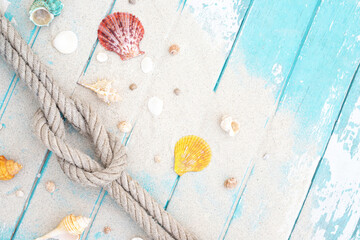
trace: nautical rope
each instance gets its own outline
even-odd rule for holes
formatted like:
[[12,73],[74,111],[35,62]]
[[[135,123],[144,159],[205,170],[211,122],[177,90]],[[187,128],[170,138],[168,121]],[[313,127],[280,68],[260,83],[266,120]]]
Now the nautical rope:
[[[76,99],[67,98],[54,81],[46,66],[42,64],[39,59],[6,18],[0,14],[0,53],[4,58],[14,69],[20,78],[25,81],[36,96],[40,104],[40,109],[35,113],[34,120],[35,132],[48,149],[55,153],[63,172],[72,180],[88,186],[104,187],[115,200],[144,230],[152,239],[163,240],[173,239],[190,240],[196,240],[194,236],[186,230],[134,180],[124,171],[127,157],[125,148],[117,137],[107,131],[100,121],[99,117],[89,105]],[[100,159],[101,164],[96,161],[81,151],[68,144],[66,140],[64,122],[63,117],[70,123],[82,134],[91,138],[96,150],[96,156]]]

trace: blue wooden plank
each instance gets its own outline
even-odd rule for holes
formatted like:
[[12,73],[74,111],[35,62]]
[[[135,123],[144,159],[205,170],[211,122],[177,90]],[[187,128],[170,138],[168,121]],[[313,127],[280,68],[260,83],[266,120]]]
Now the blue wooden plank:
[[[323,156],[317,168],[313,179],[305,202],[293,227],[293,231],[289,238],[294,239],[351,239],[356,237],[357,226],[360,218],[360,193],[359,189],[360,185],[359,174],[360,176],[360,144],[360,100],[359,96],[360,88],[360,78],[358,71],[345,101],[340,115]],[[311,229],[311,231],[304,231],[304,229]]]
[[[90,34],[87,28],[78,29],[83,22],[82,16],[85,14],[87,18],[87,27],[91,26],[95,29],[107,10],[108,6],[112,4],[111,0],[108,5],[99,2],[97,8],[92,10],[97,12],[90,15],[91,11],[84,11],[83,7],[79,8],[69,3],[64,2],[67,7],[63,11],[62,15],[53,22],[50,28],[44,28],[40,37],[35,45],[35,50],[46,63],[48,63],[50,68],[55,67],[54,72],[55,78],[61,79],[63,77],[74,80],[72,85],[67,82],[61,81],[58,83],[63,86],[67,92],[72,92],[72,88],[76,86],[75,82],[88,58],[91,47],[96,38],[96,30]],[[87,196],[88,200],[87,206],[91,207],[92,192],[88,193],[86,189],[83,190],[83,194],[79,196],[80,191],[73,191],[77,188],[71,186],[65,178],[65,182],[60,180],[65,177],[54,159],[55,165],[50,164],[50,169],[45,168],[49,158],[35,160],[32,166],[26,166],[26,176],[23,176],[21,180],[29,183],[22,187],[22,189],[28,197],[24,203],[24,207],[20,207],[15,211],[11,212],[11,216],[18,216],[17,221],[13,221],[9,216],[4,223],[6,228],[7,233],[12,234],[14,238],[22,238],[29,235],[36,236],[44,232],[45,225],[38,225],[43,220],[47,220],[41,215],[33,214],[39,210],[38,206],[43,200],[50,201],[49,207],[57,203],[62,206],[61,202],[65,199],[73,199],[75,202],[69,201],[72,204],[65,206],[69,208],[73,205],[79,206],[74,200]],[[30,103],[28,99],[33,99],[29,90],[24,87],[22,82],[20,89],[16,88],[17,84],[19,80],[15,78],[12,84],[1,113],[7,126],[15,128],[14,124],[7,124],[7,122],[12,121],[14,113],[21,112],[26,118],[25,122],[30,124],[33,113],[32,109],[37,107],[35,103],[32,108],[24,110],[21,106],[25,106]],[[78,59],[71,56],[63,56],[56,52],[51,45],[52,35],[59,31],[64,30],[62,26],[71,27],[78,35],[81,44],[77,53]],[[53,201],[48,199],[48,193],[44,192],[43,186],[46,180],[41,179],[43,174],[46,176],[59,176],[58,184],[65,186],[70,186],[69,190],[64,189],[61,193],[64,198],[58,198]],[[30,146],[37,148],[37,152],[46,152],[39,141],[34,141],[27,144],[26,137],[22,136],[24,139],[24,148],[27,152]],[[10,98],[19,94],[24,95],[28,97],[27,101],[16,101],[11,103]],[[10,151],[10,142],[2,145],[6,151]],[[24,1],[20,4],[22,8],[31,4]],[[79,64],[73,64],[69,65],[69,58],[74,63],[79,62]],[[65,66],[68,71],[66,73],[62,72]],[[41,190],[36,192],[40,182]],[[69,209],[60,208],[67,213]],[[23,26],[30,20],[26,19]],[[35,44],[34,37],[31,44]],[[32,132],[27,135],[33,137]],[[24,158],[31,159],[24,154]],[[10,103],[8,110],[5,107]],[[57,57],[58,61],[52,60]],[[41,166],[39,172],[38,171],[38,166]],[[96,190],[94,197],[98,194]],[[30,212],[26,215],[28,208]],[[27,126],[22,123],[20,126]],[[52,221],[59,221],[57,218]],[[99,10],[104,9],[103,13]],[[77,4],[83,4],[79,1]],[[32,155],[39,155],[39,153],[34,154]],[[34,223],[36,227],[32,227]],[[18,118],[15,123],[18,123]],[[27,11],[21,10],[26,13]]]
[[[323,1],[298,58],[295,68],[282,97],[276,118],[287,112],[293,112],[295,120],[293,133],[296,138],[292,157],[283,164],[280,159],[273,159],[270,166],[265,167],[267,163],[258,161],[253,174],[246,187],[247,191],[242,197],[239,207],[242,207],[241,214],[234,219],[229,229],[228,238],[232,239],[237,236],[247,237],[250,232],[238,235],[241,228],[249,228],[253,237],[267,236],[273,238],[282,238],[288,237],[299,210],[304,199],[313,175],[327,143],[358,64],[360,49],[356,36],[360,33],[360,27],[355,23],[359,17],[358,1]],[[269,232],[270,223],[277,225],[276,231]],[[259,182],[260,174],[264,180]],[[271,125],[277,122],[275,117]],[[261,185],[262,191],[257,191]],[[278,175],[281,168],[282,175]],[[249,201],[253,204],[249,208]],[[279,194],[286,197],[280,198]],[[264,174],[269,176],[264,178]]]
[[[217,95],[224,97],[232,94],[237,91],[235,87],[228,87],[234,85],[248,84],[249,79],[253,78],[254,85],[262,80],[267,81],[267,87],[273,90],[274,99],[270,100],[276,102],[275,99],[280,93],[286,77],[290,71],[293,62],[297,55],[302,39],[308,30],[309,22],[316,11],[317,7],[317,2],[311,1],[306,2],[302,1],[293,2],[290,6],[285,4],[285,1],[272,2],[258,1],[255,0],[244,25],[242,30],[236,43],[226,71],[228,75],[231,71],[234,75],[223,76]],[[214,159],[216,166],[202,177],[197,174],[192,177],[188,176],[184,181],[180,180],[178,191],[183,192],[180,197],[176,192],[173,200],[175,205],[173,209],[170,204],[169,210],[174,212],[185,218],[187,213],[183,209],[175,207],[185,203],[189,206],[189,211],[195,207],[200,211],[207,208],[210,209],[210,204],[214,208],[222,210],[219,212],[213,213],[214,217],[212,222],[227,218],[226,222],[217,223],[216,227],[213,226],[206,228],[214,230],[207,233],[207,237],[212,237],[219,234],[221,239],[228,227],[234,208],[229,214],[229,209],[236,204],[237,200],[241,193],[241,187],[235,191],[220,197],[218,193],[223,185],[211,186],[212,190],[206,186],[210,178],[219,175],[226,175],[230,173],[238,177],[239,181],[246,175],[251,173],[251,167],[246,159],[238,161],[233,168],[240,168],[236,171],[226,168],[221,160],[225,155],[218,159]],[[202,199],[205,190],[209,198],[215,199],[208,204],[208,198],[191,203],[184,200],[189,197],[184,193],[193,187],[195,181],[197,186],[204,186],[202,192],[195,193],[195,199]],[[218,141],[223,143],[222,147],[228,144],[233,145],[240,144],[234,140],[230,141],[217,139]],[[241,156],[241,147],[233,152],[233,156]],[[263,121],[260,125],[263,127],[267,121],[265,117]],[[270,106],[267,116],[270,117],[272,113]],[[232,101],[234,105],[242,102]],[[240,112],[238,108],[233,114]],[[197,225],[195,230],[200,231]],[[282,69],[280,70],[274,71],[275,68]],[[225,108],[222,105],[219,109]],[[291,30],[292,35],[288,35]],[[215,82],[218,79],[216,75]],[[253,101],[259,101],[257,98]],[[252,142],[258,141],[254,139]]]

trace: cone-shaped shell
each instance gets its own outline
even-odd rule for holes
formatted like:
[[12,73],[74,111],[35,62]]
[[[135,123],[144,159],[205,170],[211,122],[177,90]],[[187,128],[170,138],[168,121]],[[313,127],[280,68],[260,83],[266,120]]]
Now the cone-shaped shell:
[[195,172],[200,171],[207,167],[210,162],[211,158],[211,151],[210,147],[206,141],[201,138],[196,136],[191,135],[183,137],[176,143],[174,152],[175,156],[175,165],[174,169],[176,173],[180,176],[187,172]]
[[112,88],[112,82],[105,79],[100,79],[102,80],[98,80],[96,83],[92,84],[79,83],[80,85],[89,89],[95,92],[99,98],[108,104],[112,103],[113,102],[117,102],[121,100],[121,98],[116,89]]
[[30,19],[35,25],[40,26],[48,26],[51,21],[53,20],[54,16],[58,16],[61,12],[63,8],[63,3],[59,0],[35,0],[32,4],[29,11],[30,17]]
[[141,55],[145,53],[139,49],[139,44],[143,37],[144,33],[144,29],[141,23],[138,18],[133,15],[129,13],[116,12],[108,16],[103,19],[98,29],[98,38],[100,43],[106,50],[115,52],[119,55],[122,60],[125,60]]
[[9,180],[11,179],[21,170],[22,166],[22,165],[12,160],[7,160],[4,156],[0,156],[0,180]]
[[80,236],[90,223],[90,219],[85,217],[79,216],[75,216],[71,214],[63,219],[60,223],[57,228],[45,235],[41,237],[36,239],[37,240],[53,239],[70,240],[77,240],[81,237]]

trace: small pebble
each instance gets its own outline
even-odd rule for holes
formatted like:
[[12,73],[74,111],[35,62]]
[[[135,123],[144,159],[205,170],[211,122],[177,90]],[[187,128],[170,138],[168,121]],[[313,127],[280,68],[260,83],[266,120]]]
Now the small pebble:
[[134,83],[132,83],[129,87],[129,89],[133,91],[133,90],[137,89],[137,85]]
[[161,161],[161,157],[158,155],[157,154],[154,158],[154,160],[156,163],[160,163]]
[[126,121],[122,121],[118,123],[118,127],[121,132],[126,133],[130,132],[132,128],[132,125]]
[[46,190],[50,193],[53,193],[55,191],[56,187],[54,182],[52,181],[47,181],[45,185]]
[[181,90],[177,88],[175,88],[173,92],[174,92],[174,94],[178,96],[179,94],[180,96]]
[[77,49],[78,45],[78,39],[75,33],[71,31],[62,31],[55,37],[52,43],[53,43],[53,45],[60,53],[65,54],[70,54],[74,52]]
[[108,59],[108,58],[107,54],[103,52],[99,52],[97,55],[96,60],[97,58],[97,61],[102,63],[107,61]]
[[154,65],[152,59],[149,57],[144,57],[142,61],[141,62],[141,68],[144,73],[149,73],[153,71]]
[[19,197],[20,198],[24,197],[24,192],[21,190],[17,190],[15,193],[16,197]]
[[269,154],[265,153],[263,156],[263,160],[268,160],[269,158]]
[[132,4],[136,4],[136,0],[129,0],[129,3]]
[[163,107],[163,101],[157,97],[153,97],[149,99],[148,104],[149,111],[155,116],[159,116],[161,114]]
[[103,230],[103,231],[105,234],[109,234],[112,230],[109,226],[105,226]]
[[236,178],[232,177],[228,179],[224,182],[224,186],[229,189],[234,189],[236,187],[237,183],[238,183]]
[[179,50],[180,52],[180,47],[178,45],[174,44],[169,47],[169,52],[171,55],[175,55],[178,54]]

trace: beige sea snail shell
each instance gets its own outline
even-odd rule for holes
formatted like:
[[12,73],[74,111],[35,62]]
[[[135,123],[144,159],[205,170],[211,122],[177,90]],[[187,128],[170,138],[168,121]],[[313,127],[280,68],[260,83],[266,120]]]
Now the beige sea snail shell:
[[53,193],[54,192],[56,188],[55,183],[51,181],[47,181],[45,185],[46,190],[50,193]]
[[105,226],[103,230],[104,234],[108,234],[112,231],[111,227],[107,226]]
[[126,133],[130,132],[132,128],[132,125],[126,121],[122,121],[118,123],[118,127],[121,132]]
[[171,55],[175,55],[179,53],[180,49],[180,47],[176,44],[174,44],[169,47],[169,52]]
[[89,218],[84,217],[80,216],[75,216],[71,214],[63,219],[58,226],[58,227],[53,230],[47,234],[39,238],[35,239],[36,240],[56,239],[67,240],[77,240],[79,239],[81,234],[82,234],[89,224],[91,219]]
[[223,115],[220,125],[220,127],[231,136],[235,136],[240,130],[240,125],[238,121],[232,119],[232,117],[225,115],[224,117]]
[[224,186],[229,189],[234,189],[236,186],[238,182],[236,178],[232,177],[230,178],[226,180],[225,179]]
[[134,83],[132,83],[129,87],[129,89],[133,91],[133,90],[137,89],[137,85]]
[[173,92],[174,92],[174,94],[178,96],[179,94],[180,96],[181,90],[179,88],[175,88]]
[[154,162],[159,163],[161,162],[161,157],[159,155],[155,155],[154,158]]

